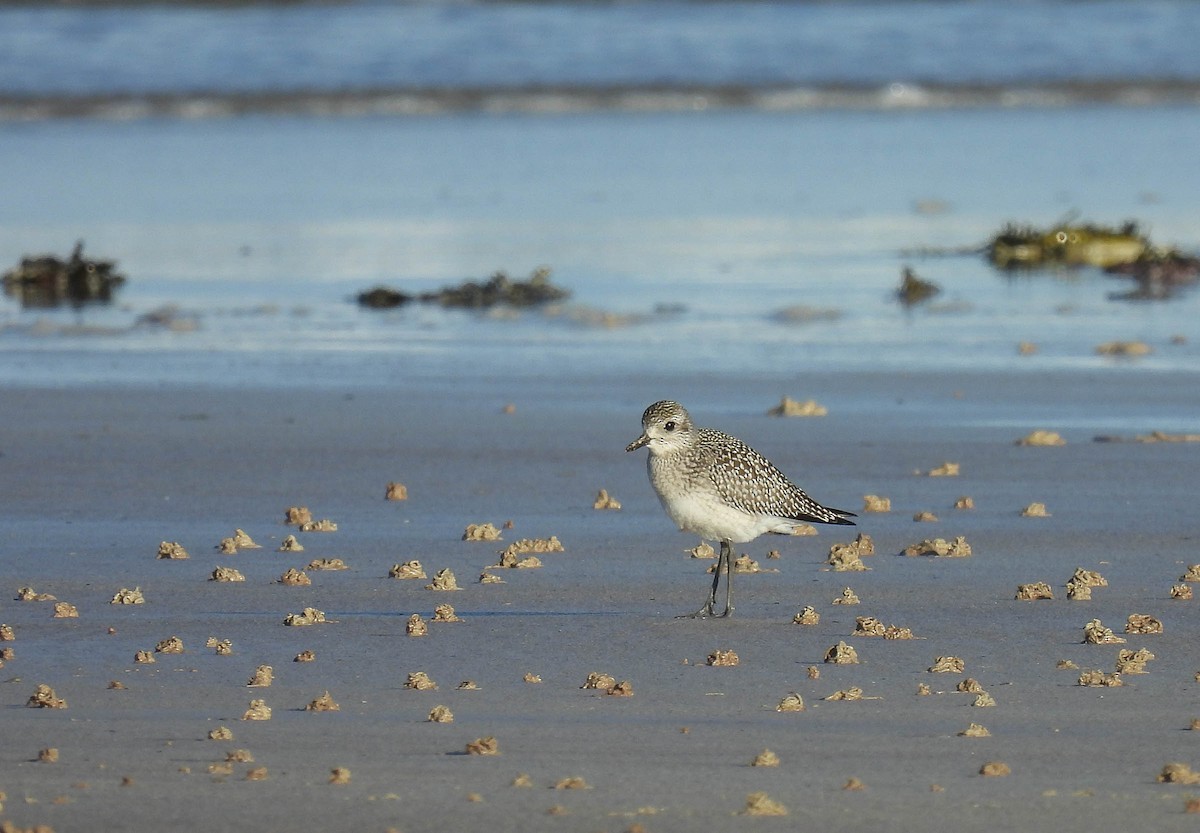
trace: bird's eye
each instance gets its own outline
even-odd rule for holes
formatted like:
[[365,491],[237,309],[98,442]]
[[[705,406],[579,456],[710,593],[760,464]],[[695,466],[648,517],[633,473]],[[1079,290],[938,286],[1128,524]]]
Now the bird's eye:
[[672,420],[668,421],[664,424],[664,429],[669,432],[674,431],[676,427],[676,422]]

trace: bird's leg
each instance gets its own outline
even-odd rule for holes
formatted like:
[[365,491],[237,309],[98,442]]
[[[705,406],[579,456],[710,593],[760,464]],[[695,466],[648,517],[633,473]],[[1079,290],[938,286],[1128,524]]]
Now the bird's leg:
[[[733,613],[732,596],[732,576],[734,572],[733,567],[732,549],[731,544],[727,541],[721,541],[721,553],[724,559],[726,567],[726,609],[718,616],[723,617],[728,617]],[[715,592],[716,588],[714,585],[714,597],[713,601],[715,605]]]
[[722,542],[722,546],[714,572],[713,584],[706,603],[698,610],[693,613],[680,615],[675,618],[707,618],[713,616],[721,572],[722,562],[727,563],[726,543]]

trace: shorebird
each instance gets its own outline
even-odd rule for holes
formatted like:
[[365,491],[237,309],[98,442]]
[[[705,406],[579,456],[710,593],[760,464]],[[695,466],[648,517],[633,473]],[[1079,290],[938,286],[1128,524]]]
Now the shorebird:
[[[647,467],[650,481],[667,515],[683,530],[699,535],[703,539],[720,541],[720,551],[710,594],[704,605],[694,613],[684,615],[691,618],[726,617],[732,613],[732,543],[746,543],[766,533],[793,534],[797,526],[811,522],[853,526],[854,513],[822,506],[789,480],[776,466],[741,440],[714,429],[695,427],[687,411],[675,401],[663,400],[650,405],[642,415],[643,434],[626,448],[627,453],[648,446]],[[727,572],[725,610],[719,614],[714,613],[722,566]]]

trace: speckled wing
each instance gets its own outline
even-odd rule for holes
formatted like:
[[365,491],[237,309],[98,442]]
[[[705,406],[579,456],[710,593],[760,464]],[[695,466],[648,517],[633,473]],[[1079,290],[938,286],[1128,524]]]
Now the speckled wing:
[[713,429],[701,429],[699,446],[707,458],[707,472],[722,499],[741,510],[754,514],[773,516],[801,522],[812,522],[849,525],[854,523],[845,518],[853,513],[823,507],[791,482],[781,471],[762,455],[738,439]]

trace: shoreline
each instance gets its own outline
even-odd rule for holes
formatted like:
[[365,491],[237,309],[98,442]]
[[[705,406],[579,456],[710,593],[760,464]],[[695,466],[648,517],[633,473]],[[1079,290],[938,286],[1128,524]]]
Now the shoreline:
[[952,84],[900,79],[886,84],[763,86],[741,85],[623,85],[479,87],[467,88],[406,87],[323,90],[138,92],[134,91],[87,95],[59,94],[0,94],[0,124],[80,119],[124,122],[155,119],[194,121],[212,119],[283,116],[333,118],[386,117],[420,118],[455,115],[531,115],[547,117],[593,113],[657,114],[733,111],[788,113],[837,111],[1012,110],[1066,109],[1105,106],[1135,110],[1200,105],[1200,82],[1167,78],[1108,81],[1075,80],[1002,84]]

